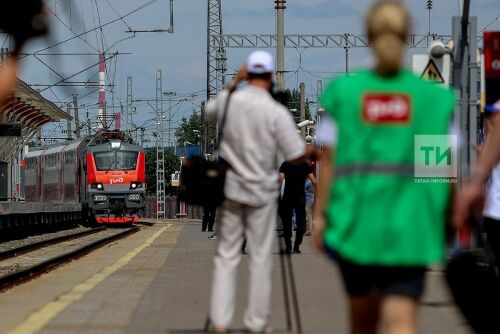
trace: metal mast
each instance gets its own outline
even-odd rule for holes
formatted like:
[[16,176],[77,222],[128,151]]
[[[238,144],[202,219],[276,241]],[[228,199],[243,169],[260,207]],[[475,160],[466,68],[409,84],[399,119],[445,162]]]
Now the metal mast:
[[160,219],[165,218],[165,180],[164,157],[164,124],[162,96],[162,74],[161,69],[158,68],[156,78],[156,189],[157,211],[157,218]]
[[284,11],[286,8],[286,0],[275,0],[276,18],[276,35],[277,41],[276,50],[277,68],[276,79],[279,90],[284,91],[285,89],[284,66],[284,52],[285,46],[284,23]]
[[81,135],[80,130],[80,124],[78,108],[78,96],[77,94],[73,94],[73,106],[74,110],[75,126],[75,130],[76,138],[79,139],[80,139]]
[[[300,122],[303,122],[305,119],[305,85],[302,81],[299,86],[300,106]],[[301,133],[304,138],[305,138],[306,132],[305,126],[301,128]]]
[[426,7],[428,11],[428,34],[431,35],[431,11],[433,8],[433,0],[427,0],[427,5]]
[[322,80],[318,80],[317,83],[317,109],[319,110],[322,106],[321,100],[323,93],[323,82]]
[[215,96],[219,90],[223,89],[225,82],[224,78],[226,70],[226,52],[222,40],[223,31],[222,28],[222,19],[221,0],[208,0],[207,33],[207,100]]
[[106,111],[106,102],[105,91],[106,79],[105,70],[106,72],[105,63],[105,54],[99,54],[99,99],[98,122],[99,122],[98,127],[100,129],[104,128],[106,129],[108,128]]
[[127,114],[126,115],[126,129],[129,134],[133,131],[132,127],[133,123],[132,118],[133,113],[132,104],[132,77],[128,75],[127,80],[127,99],[126,104],[127,102],[126,110]]
[[[72,140],[72,128],[71,123],[72,123],[71,119],[68,119],[67,122],[67,140],[70,141]],[[69,103],[67,103],[66,107],[66,111],[68,115],[71,115],[71,108]]]

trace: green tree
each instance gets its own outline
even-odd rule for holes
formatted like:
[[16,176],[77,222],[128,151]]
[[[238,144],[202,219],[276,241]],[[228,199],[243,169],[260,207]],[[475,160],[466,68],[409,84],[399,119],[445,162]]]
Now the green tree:
[[[170,149],[165,149],[164,157],[165,179],[165,190],[167,194],[169,193],[174,194],[177,189],[170,186],[171,176],[175,171],[179,171],[180,167],[180,160]],[[146,153],[146,172],[147,194],[156,194],[156,149],[153,148]]]
[[[176,130],[175,135],[177,142],[179,146],[183,146],[185,142],[189,142],[193,144],[200,144],[205,142],[205,127],[203,119],[201,113],[195,111],[188,118],[184,117],[181,120],[180,124]],[[213,143],[215,139],[216,135],[216,130],[215,126],[211,126],[208,128],[209,134],[209,143]]]
[[194,144],[200,144],[201,135],[203,130],[203,121],[200,113],[196,112],[192,112],[194,113],[189,116],[189,118],[183,117],[179,126],[175,132],[175,136],[179,145],[182,146],[186,142],[190,142]]
[[[295,89],[289,90],[291,89],[286,89],[285,93],[287,104],[288,107],[293,116],[296,123],[300,123],[300,94],[299,90]],[[306,97],[305,104],[305,119],[307,119],[311,120],[311,115],[309,101]]]

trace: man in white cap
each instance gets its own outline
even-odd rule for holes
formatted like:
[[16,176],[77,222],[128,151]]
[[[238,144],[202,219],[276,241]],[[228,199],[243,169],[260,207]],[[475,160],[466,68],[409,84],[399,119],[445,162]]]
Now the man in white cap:
[[[249,266],[250,276],[250,284],[248,304],[244,319],[245,326],[252,332],[265,332],[269,324],[272,268],[272,249],[275,223],[277,218],[277,199],[279,191],[279,175],[275,161],[276,153],[281,150],[287,160],[299,160],[313,153],[306,150],[306,145],[296,130],[296,125],[287,109],[274,100],[269,91],[272,86],[274,70],[274,60],[271,54],[265,51],[255,51],[250,54],[245,65],[241,68],[232,84],[214,99],[208,103],[205,111],[207,121],[213,123],[221,121],[225,104],[229,101],[219,154],[230,166],[227,172],[224,191],[226,199],[220,208],[217,232],[218,243],[215,258],[210,312],[211,330],[215,333],[225,333],[233,320],[237,269],[241,255],[241,246],[246,235],[250,257]],[[228,95],[241,81],[248,81],[248,85],[232,93],[228,101]]]

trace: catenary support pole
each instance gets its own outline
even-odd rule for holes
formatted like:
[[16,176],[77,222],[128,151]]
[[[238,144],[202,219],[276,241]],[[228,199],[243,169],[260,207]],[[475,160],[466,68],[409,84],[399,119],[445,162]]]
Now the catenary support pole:
[[75,131],[76,137],[78,140],[81,136],[80,127],[79,113],[78,106],[78,96],[77,94],[73,94],[73,106],[75,122]]
[[284,11],[286,8],[286,0],[275,0],[276,18],[276,25],[277,47],[276,51],[277,69],[276,77],[277,85],[279,90],[284,91],[285,89],[285,80],[284,76],[285,66],[284,53],[285,45],[284,22]]
[[[299,87],[300,103],[300,121],[298,122],[303,122],[305,119],[305,84],[302,82],[301,82]],[[301,133],[303,137],[305,137],[306,131],[306,127],[302,127],[301,129]]]
[[[72,124],[71,120],[67,120],[67,140],[70,141],[72,140]],[[66,106],[66,111],[69,116],[71,112],[71,108],[69,102]]]

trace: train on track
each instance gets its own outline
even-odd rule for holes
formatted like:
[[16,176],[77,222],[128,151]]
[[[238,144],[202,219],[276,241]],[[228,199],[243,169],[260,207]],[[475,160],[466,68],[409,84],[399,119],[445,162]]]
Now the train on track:
[[131,138],[123,132],[117,131],[102,130],[94,134],[81,139],[49,146],[38,147],[29,152],[25,158],[25,180],[26,202],[58,203],[65,202],[81,202],[84,217],[90,222],[105,223],[137,223],[144,210],[146,180],[145,179],[145,155],[142,147],[134,144]]

